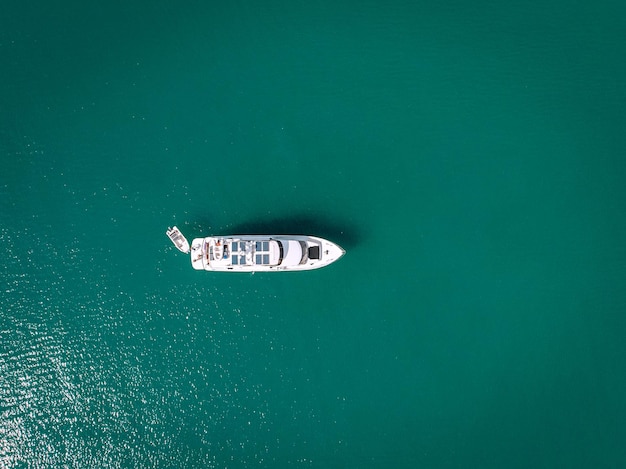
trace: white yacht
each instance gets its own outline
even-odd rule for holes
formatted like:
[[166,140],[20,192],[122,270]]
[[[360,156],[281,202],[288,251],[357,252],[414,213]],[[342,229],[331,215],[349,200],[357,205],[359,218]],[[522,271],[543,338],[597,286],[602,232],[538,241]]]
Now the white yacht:
[[[174,227],[168,230],[167,234],[181,252],[190,252],[192,267],[197,270],[236,272],[261,272],[310,270],[319,268],[329,265],[343,256],[345,252],[340,246],[327,240],[315,236],[297,235],[244,235],[214,236],[192,239],[190,250],[186,240],[178,228]],[[170,232],[180,235],[173,238]],[[180,237],[185,240],[181,244]]]

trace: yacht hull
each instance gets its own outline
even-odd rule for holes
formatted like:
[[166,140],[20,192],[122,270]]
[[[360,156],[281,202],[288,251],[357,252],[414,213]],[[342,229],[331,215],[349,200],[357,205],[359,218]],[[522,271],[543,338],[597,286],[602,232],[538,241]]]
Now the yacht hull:
[[338,245],[322,238],[302,235],[232,235],[228,236],[215,236],[193,239],[190,248],[192,267],[197,270],[232,272],[269,272],[313,270],[326,266],[334,262],[344,255],[345,251]]

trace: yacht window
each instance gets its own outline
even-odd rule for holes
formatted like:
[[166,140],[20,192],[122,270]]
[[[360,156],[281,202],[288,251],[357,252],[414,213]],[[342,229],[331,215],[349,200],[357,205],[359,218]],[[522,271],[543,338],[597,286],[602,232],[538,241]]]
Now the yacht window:
[[232,257],[232,265],[238,265],[238,262],[239,256],[236,256],[236,255]]
[[270,263],[270,255],[268,254],[256,254],[255,257],[255,264],[260,265],[269,265]]
[[238,242],[236,241],[234,242],[232,242],[232,251],[234,252],[238,251]]
[[269,241],[258,241],[256,242],[255,243],[255,251],[258,252],[269,252],[270,250]]
[[245,265],[246,263],[246,259],[245,255],[241,255],[239,259],[239,264],[241,265]]

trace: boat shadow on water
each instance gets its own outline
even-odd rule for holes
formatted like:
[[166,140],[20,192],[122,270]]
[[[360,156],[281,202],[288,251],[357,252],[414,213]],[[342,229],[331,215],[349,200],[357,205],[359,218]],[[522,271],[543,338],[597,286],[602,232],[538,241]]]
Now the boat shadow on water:
[[362,233],[355,228],[353,224],[335,222],[321,216],[306,214],[280,218],[265,218],[253,219],[236,224],[225,225],[214,228],[203,220],[197,220],[193,225],[200,225],[211,229],[202,236],[215,235],[229,235],[233,234],[240,235],[251,235],[268,234],[277,235],[281,234],[306,235],[316,236],[327,239],[338,244],[346,250],[351,250],[362,242]]

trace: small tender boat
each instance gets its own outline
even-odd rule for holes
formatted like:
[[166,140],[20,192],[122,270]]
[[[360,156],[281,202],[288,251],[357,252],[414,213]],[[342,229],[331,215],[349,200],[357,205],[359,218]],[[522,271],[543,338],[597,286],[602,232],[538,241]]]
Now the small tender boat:
[[[191,259],[192,267],[197,270],[236,272],[253,272],[296,271],[317,269],[333,263],[345,254],[344,250],[336,244],[319,237],[302,235],[243,235],[215,236],[193,239],[189,250],[187,240],[179,247],[180,237],[172,238],[168,229],[168,235],[180,251],[191,252]],[[183,234],[174,227],[181,238]]]
[[182,252],[187,253],[191,250],[187,239],[183,236],[181,231],[175,226],[173,228],[169,228],[166,232],[167,235],[177,248]]

